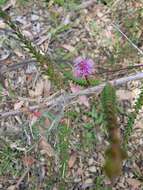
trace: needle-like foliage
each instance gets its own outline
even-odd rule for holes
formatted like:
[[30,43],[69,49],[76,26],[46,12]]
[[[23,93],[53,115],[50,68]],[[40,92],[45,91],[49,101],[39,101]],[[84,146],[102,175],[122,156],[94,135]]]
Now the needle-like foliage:
[[105,157],[106,157],[105,161],[104,170],[107,176],[112,180],[120,175],[122,170],[122,163],[123,161],[126,157],[126,152],[122,149],[121,145],[121,141],[118,123],[117,120],[117,110],[116,93],[115,88],[109,83],[107,83],[104,88],[102,92],[101,99],[101,101],[105,117],[106,123],[106,127],[108,131],[109,136],[109,140],[110,144],[105,153]]
[[133,130],[133,127],[138,114],[139,114],[139,112],[141,109],[143,105],[143,87],[142,87],[139,95],[135,103],[134,107],[133,111],[134,109],[134,111],[130,113],[128,117],[128,121],[125,129],[124,136],[124,141],[125,147],[127,147],[129,139]]

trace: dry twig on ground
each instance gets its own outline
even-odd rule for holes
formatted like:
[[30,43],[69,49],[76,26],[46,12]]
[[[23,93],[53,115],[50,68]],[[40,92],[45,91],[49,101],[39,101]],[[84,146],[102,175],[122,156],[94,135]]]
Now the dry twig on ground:
[[[0,112],[0,119],[3,118],[10,116],[18,115],[22,113],[26,113],[39,109],[48,108],[46,109],[50,110],[54,108],[58,108],[56,107],[59,106],[61,110],[61,106],[67,107],[68,105],[72,104],[73,100],[79,96],[84,95],[90,95],[100,93],[104,86],[105,86],[106,82],[105,82],[101,84],[100,85],[88,88],[80,91],[76,93],[62,94],[57,97],[56,97],[46,102],[48,103],[42,103],[39,105],[37,105],[31,106],[25,109],[16,110],[12,110],[7,112]],[[124,77],[110,81],[108,82],[111,82],[113,86],[117,87],[118,86],[135,80],[139,80],[143,79],[143,72],[140,72],[126,77]]]

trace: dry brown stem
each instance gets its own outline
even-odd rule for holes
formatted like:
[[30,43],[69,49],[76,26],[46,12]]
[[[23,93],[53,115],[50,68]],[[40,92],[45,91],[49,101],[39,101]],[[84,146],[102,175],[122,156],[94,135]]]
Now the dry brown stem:
[[[101,84],[100,85],[84,89],[79,91],[75,93],[70,93],[66,94],[64,93],[58,96],[51,99],[49,96],[49,101],[45,102],[47,103],[42,103],[39,105],[37,105],[31,106],[26,109],[15,110],[11,110],[7,112],[0,112],[0,119],[3,118],[10,116],[18,115],[22,113],[26,113],[39,109],[47,108],[49,110],[56,108],[57,110],[58,106],[61,111],[61,107],[66,107],[73,103],[74,99],[78,97],[78,96],[85,95],[90,95],[100,93],[104,86],[105,86],[106,82],[105,82]],[[111,82],[113,86],[117,87],[118,86],[135,80],[139,80],[143,79],[143,72],[140,72],[126,77],[124,77],[110,81]]]

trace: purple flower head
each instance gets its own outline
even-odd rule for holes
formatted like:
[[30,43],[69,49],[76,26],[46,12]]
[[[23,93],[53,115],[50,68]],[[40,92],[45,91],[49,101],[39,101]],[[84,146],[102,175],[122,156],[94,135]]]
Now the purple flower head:
[[85,58],[85,59],[81,57],[77,57],[74,61],[74,76],[77,77],[86,77],[90,75],[94,72],[94,61],[91,59]]

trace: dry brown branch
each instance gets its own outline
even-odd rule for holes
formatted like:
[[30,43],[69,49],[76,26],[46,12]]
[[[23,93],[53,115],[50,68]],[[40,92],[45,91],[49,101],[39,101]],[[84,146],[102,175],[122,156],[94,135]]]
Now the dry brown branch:
[[[84,95],[90,95],[100,93],[106,83],[105,82],[97,86],[92,87],[82,90],[78,91],[80,92],[74,93],[62,94],[57,97],[55,97],[45,103],[38,105],[31,106],[26,109],[14,110],[13,110],[6,112],[0,112],[0,119],[3,118],[10,116],[18,115],[22,113],[26,113],[39,109],[46,108],[49,110],[56,108],[56,110],[59,106],[60,111],[62,106],[66,107],[71,104],[72,104],[73,100],[79,96]],[[140,80],[143,79],[143,72],[140,72],[129,76],[117,79],[110,81],[112,84],[113,85],[116,87],[123,84],[136,80]]]

